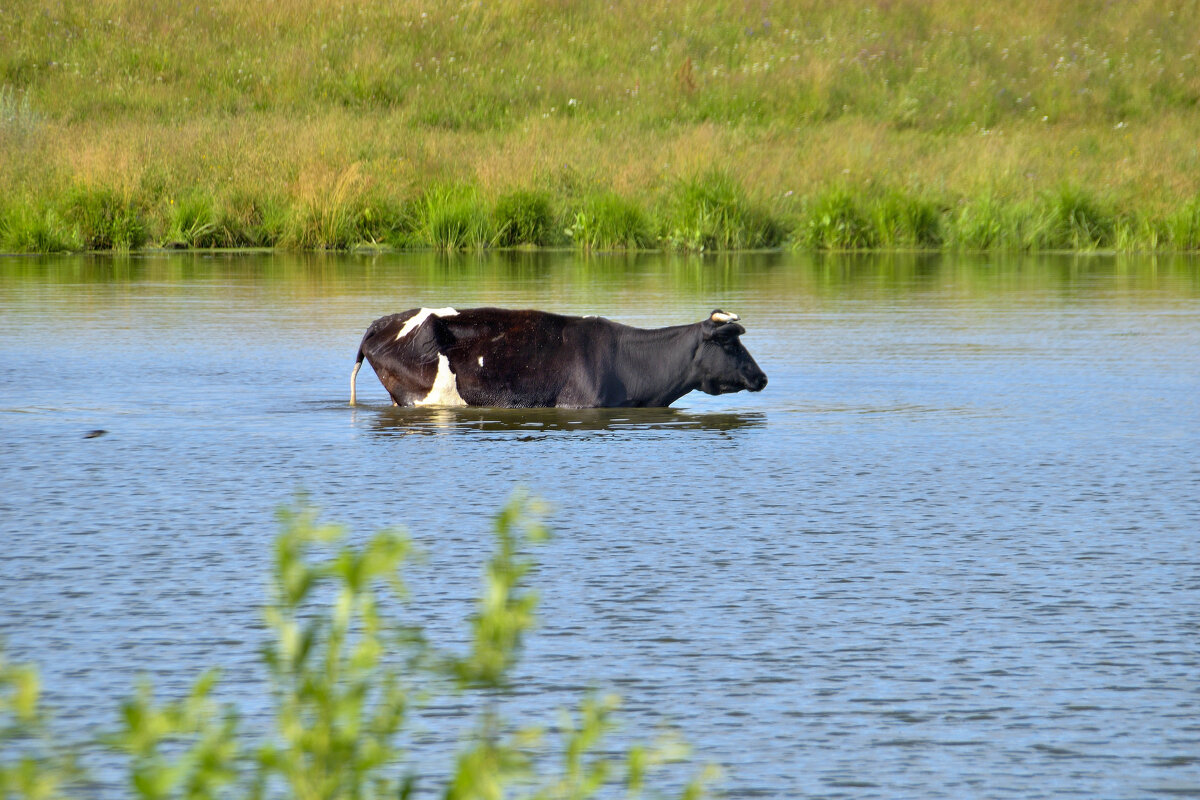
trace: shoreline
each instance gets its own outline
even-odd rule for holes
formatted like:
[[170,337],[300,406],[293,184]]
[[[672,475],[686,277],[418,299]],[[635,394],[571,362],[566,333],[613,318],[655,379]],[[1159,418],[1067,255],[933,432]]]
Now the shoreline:
[[756,201],[727,173],[713,172],[677,183],[645,202],[606,189],[567,199],[539,190],[516,190],[491,199],[471,184],[443,184],[406,199],[368,192],[352,196],[329,195],[310,203],[291,203],[267,196],[228,199],[197,191],[178,203],[114,189],[75,189],[49,200],[27,198],[0,202],[0,254],[156,251],[400,251],[569,250],[593,252],[726,253],[753,251],[845,252],[1120,253],[1200,252],[1200,197],[1165,211],[1135,210],[1114,205],[1085,190],[1068,187],[1041,193],[1031,200],[1003,200],[988,192],[972,197],[936,197],[897,190],[855,192],[838,186],[772,206]]

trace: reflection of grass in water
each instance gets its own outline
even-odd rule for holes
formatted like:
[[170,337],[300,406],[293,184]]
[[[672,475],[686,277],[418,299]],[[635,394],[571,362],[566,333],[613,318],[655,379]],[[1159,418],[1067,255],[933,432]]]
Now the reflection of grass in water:
[[[484,587],[467,627],[467,649],[458,653],[436,647],[405,613],[410,592],[403,575],[413,546],[395,531],[380,532],[361,545],[347,544],[344,529],[319,522],[314,511],[303,504],[279,512],[281,534],[275,539],[272,590],[264,613],[270,634],[262,655],[270,683],[274,728],[264,739],[242,733],[235,708],[218,706],[212,697],[218,670],[201,675],[189,696],[171,701],[157,701],[147,681],[122,706],[117,729],[103,740],[127,762],[130,796],[153,798],[279,797],[324,799],[410,797],[420,772],[422,790],[441,783],[438,795],[453,799],[500,797],[508,789],[540,787],[544,797],[589,797],[607,783],[637,795],[658,765],[683,758],[684,748],[670,737],[617,754],[604,750],[603,738],[613,728],[616,697],[584,697],[576,711],[562,713],[555,744],[546,745],[539,730],[514,725],[501,716],[502,700],[525,637],[534,626],[537,598],[524,581],[533,563],[527,552],[548,537],[538,505],[517,496],[495,517],[495,550],[484,571]],[[48,740],[36,669],[7,662],[0,658],[0,795],[48,799],[88,795],[71,751]],[[475,726],[440,779],[424,761],[418,769],[400,743],[418,704],[452,690]],[[683,788],[679,796],[692,799],[702,794],[702,777]]]
[[[1011,297],[1062,290],[1084,298],[1092,291],[1114,292],[1131,300],[1159,298],[1164,291],[1183,296],[1200,293],[1200,261],[1188,255],[988,255],[921,253],[786,253],[698,255],[519,251],[479,253],[409,253],[399,260],[393,256],[310,253],[181,253],[152,258],[64,255],[0,259],[0,281],[57,285],[157,283],[182,293],[198,291],[211,282],[262,289],[268,297],[326,299],[369,296],[394,299],[364,313],[364,326],[375,312],[404,310],[406,297],[427,297],[462,307],[488,304],[498,292],[513,297],[505,304],[600,314],[642,326],[696,322],[735,293],[743,300],[731,310],[744,314],[745,307],[922,294],[932,304],[957,303],[966,298]],[[630,291],[640,296],[671,298],[671,308],[690,302],[690,314],[631,319],[625,308]],[[750,317],[745,320],[752,336],[757,323]]]

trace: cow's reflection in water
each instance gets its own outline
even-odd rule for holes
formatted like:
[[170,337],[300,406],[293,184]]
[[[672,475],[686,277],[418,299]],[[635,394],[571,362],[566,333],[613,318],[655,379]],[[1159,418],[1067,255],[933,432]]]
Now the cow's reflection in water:
[[499,433],[533,436],[574,432],[609,433],[635,433],[639,431],[697,430],[727,432],[766,426],[766,414],[760,412],[726,413],[693,413],[666,408],[636,409],[514,409],[462,407],[454,408],[378,407],[370,410],[361,407],[359,413],[370,413],[370,431],[382,436]]

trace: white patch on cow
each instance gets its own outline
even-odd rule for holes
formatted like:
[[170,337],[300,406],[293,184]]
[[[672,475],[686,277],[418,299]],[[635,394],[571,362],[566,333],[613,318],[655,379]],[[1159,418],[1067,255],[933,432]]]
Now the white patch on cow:
[[439,353],[438,362],[438,371],[433,385],[428,395],[424,398],[415,402],[415,406],[466,406],[467,404],[459,394],[457,390],[456,377],[450,367],[448,359],[445,355]]
[[395,338],[395,341],[398,341],[420,326],[431,315],[442,317],[456,315],[458,313],[454,308],[446,307],[447,308],[433,309],[423,308],[407,320]]
[[479,356],[477,360],[478,362],[479,367],[483,367],[484,363],[484,358],[483,356]]
[[593,315],[586,315],[582,318],[587,319],[593,319],[597,318],[597,315],[591,314]]
[[735,313],[729,312],[717,311],[712,313],[711,318],[714,322],[721,323],[736,322],[741,318]]

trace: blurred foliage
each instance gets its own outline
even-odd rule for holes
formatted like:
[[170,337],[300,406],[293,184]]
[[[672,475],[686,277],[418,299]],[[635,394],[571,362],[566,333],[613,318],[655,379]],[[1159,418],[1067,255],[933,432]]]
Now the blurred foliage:
[[[236,710],[212,699],[219,672],[204,673],[185,698],[159,702],[147,681],[122,706],[121,727],[101,738],[128,762],[128,796],[146,800],[233,798],[308,800],[376,800],[411,797],[417,789],[417,771],[399,742],[415,705],[452,687],[478,700],[474,735],[466,741],[436,792],[448,800],[498,800],[504,797],[574,800],[593,797],[606,787],[621,786],[629,797],[639,796],[653,767],[686,758],[686,751],[671,737],[612,756],[603,739],[614,728],[615,697],[587,696],[574,713],[562,712],[552,744],[539,729],[515,726],[503,717],[501,703],[525,636],[535,626],[536,596],[523,582],[533,564],[527,550],[548,538],[542,504],[517,493],[495,518],[496,550],[486,566],[482,592],[470,621],[470,644],[463,653],[444,652],[427,641],[422,630],[401,619],[410,594],[402,573],[413,552],[409,539],[394,531],[379,532],[359,545],[349,543],[343,527],[324,523],[303,499],[279,512],[281,531],[275,542],[272,594],[265,613],[271,636],[262,653],[270,675],[275,731],[264,741],[241,728]],[[35,667],[10,664],[0,658],[0,800],[44,800],[88,796],[88,786],[67,749],[48,740]],[[681,789],[682,798],[698,797],[711,769]]]

